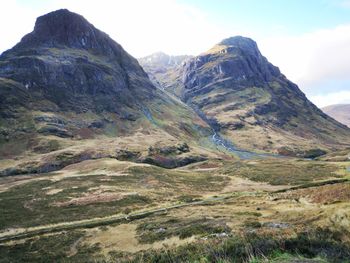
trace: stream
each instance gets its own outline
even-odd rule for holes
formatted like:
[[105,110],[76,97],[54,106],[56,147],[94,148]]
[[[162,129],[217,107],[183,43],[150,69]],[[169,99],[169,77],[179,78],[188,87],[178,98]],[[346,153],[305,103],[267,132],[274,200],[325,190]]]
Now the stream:
[[234,154],[240,158],[241,159],[246,159],[244,160],[251,159],[265,158],[272,157],[282,157],[278,155],[258,153],[253,152],[237,148],[233,143],[221,137],[221,135],[217,132],[219,131],[219,127],[217,123],[215,121],[208,119],[206,115],[195,105],[190,101],[187,101],[188,105],[198,114],[198,116],[210,126],[212,130],[212,135],[210,136],[210,140],[218,147],[224,148],[225,150]]
[[[210,140],[218,147],[225,149],[225,150],[234,154],[240,158],[245,160],[254,159],[274,157],[280,157],[282,156],[272,154],[264,153],[257,153],[237,148],[233,143],[221,137],[221,136],[218,132],[217,124],[211,120],[207,118],[205,114],[197,107],[190,102],[188,102],[189,106],[198,114],[198,116],[210,126],[212,130],[212,135],[210,135]],[[143,106],[144,107],[140,107],[145,116],[149,121],[155,125],[157,125],[149,109]]]
[[281,156],[271,154],[263,153],[257,153],[240,149],[235,146],[229,141],[221,137],[217,132],[213,131],[213,135],[211,135],[211,139],[214,144],[225,149],[226,150],[236,155],[241,159],[246,159],[244,160],[251,159],[262,158],[275,157],[279,157]]

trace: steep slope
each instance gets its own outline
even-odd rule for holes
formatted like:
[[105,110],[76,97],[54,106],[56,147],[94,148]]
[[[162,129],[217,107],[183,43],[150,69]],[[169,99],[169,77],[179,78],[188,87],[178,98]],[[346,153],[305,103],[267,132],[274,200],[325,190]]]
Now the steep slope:
[[12,157],[21,154],[29,156],[29,152],[42,153],[59,150],[68,147],[81,147],[85,150],[91,144],[89,149],[96,149],[104,145],[109,154],[116,151],[118,144],[114,140],[128,136],[133,143],[126,147],[138,146],[147,151],[147,147],[159,141],[175,144],[179,141],[195,141],[208,132],[209,128],[188,106],[170,97],[152,84],[147,75],[135,59],[128,54],[123,48],[106,34],[97,29],[81,16],[66,10],[59,10],[37,18],[34,31],[23,37],[17,45],[0,56],[0,158]]
[[337,105],[333,105],[327,106],[322,108],[323,112],[324,112],[328,115],[347,126],[350,127],[350,104],[335,104]]
[[166,54],[162,52],[158,52],[142,58],[138,59],[139,62],[155,85],[166,90],[170,90],[173,94],[174,92],[177,96],[180,94],[182,85],[182,74],[181,72],[183,64],[194,56],[183,55],[177,56],[171,56]]
[[307,156],[315,152],[314,148],[329,149],[350,145],[350,130],[346,127],[326,115],[309,101],[296,85],[290,81],[260,53],[256,43],[251,39],[238,36],[226,39],[221,42],[208,51],[184,63],[183,67],[177,70],[181,73],[182,83],[181,89],[175,81],[168,89],[174,89],[174,93],[179,95],[183,101],[192,107],[223,136],[241,148],[252,150],[259,150],[291,155],[302,155]]

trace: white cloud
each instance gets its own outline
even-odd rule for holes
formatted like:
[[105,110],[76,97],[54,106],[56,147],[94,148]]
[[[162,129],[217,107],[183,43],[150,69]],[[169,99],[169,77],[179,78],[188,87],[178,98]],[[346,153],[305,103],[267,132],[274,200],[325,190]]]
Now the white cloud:
[[199,9],[187,4],[180,3],[175,0],[130,0],[126,1],[118,0],[114,1],[106,0],[93,1],[85,0],[53,0],[51,4],[52,10],[64,7],[81,14],[97,27],[105,32],[118,42],[123,45],[128,52],[137,57],[148,55],[153,52],[162,51],[172,54],[196,54],[208,49],[218,40],[227,36],[227,31],[209,20],[208,15]]
[[[264,54],[268,57],[270,61],[279,66],[284,73],[292,80],[298,83],[303,90],[307,92],[312,92],[317,91],[317,86],[336,79],[337,83],[350,81],[350,68],[349,64],[350,58],[350,25],[342,25],[331,29],[320,30],[299,36],[290,37],[286,36],[264,39],[261,42],[261,47]],[[332,87],[336,90],[338,90],[350,87]]]
[[340,1],[339,4],[341,6],[346,8],[350,8],[350,1],[348,0],[342,0],[344,1]]
[[341,91],[327,94],[320,94],[315,96],[311,96],[310,99],[311,101],[319,107],[322,107],[335,104],[346,104],[350,103],[350,91],[344,90],[345,91]]
[[32,15],[26,8],[17,3],[17,1],[11,1],[7,0],[7,1],[2,2],[2,13],[0,17],[0,25],[1,23],[0,32],[1,37],[0,46],[0,53],[5,50],[10,48],[14,45],[20,40],[23,35],[31,31],[33,26]]

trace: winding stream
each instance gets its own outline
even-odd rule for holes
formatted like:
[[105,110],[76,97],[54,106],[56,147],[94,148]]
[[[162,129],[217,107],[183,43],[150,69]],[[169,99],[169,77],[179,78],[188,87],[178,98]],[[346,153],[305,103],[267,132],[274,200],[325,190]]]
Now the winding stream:
[[[217,124],[210,120],[206,116],[200,109],[190,102],[188,104],[198,115],[198,116],[210,126],[212,130],[212,134],[209,139],[218,147],[222,148],[229,152],[233,153],[241,159],[246,159],[244,160],[251,159],[263,158],[276,157],[280,157],[282,156],[272,154],[264,153],[257,153],[237,148],[233,143],[221,137],[221,136],[218,132]],[[149,109],[143,106],[144,107],[140,107],[145,116],[149,121],[155,125],[157,125]]]
[[212,134],[211,139],[215,145],[216,145],[223,148],[228,151],[236,155],[241,159],[253,159],[260,158],[277,157],[281,157],[277,155],[269,154],[257,153],[240,149],[236,147],[229,141],[221,137],[217,132],[213,131],[213,136]]
[[198,116],[210,126],[212,130],[212,135],[210,136],[210,140],[218,147],[224,148],[225,150],[234,154],[240,158],[241,159],[254,159],[261,158],[278,157],[282,157],[278,155],[258,153],[253,152],[237,148],[233,143],[221,137],[221,136],[218,132],[220,128],[216,122],[207,118],[207,116],[194,104],[189,100],[188,99],[187,103],[198,115]]

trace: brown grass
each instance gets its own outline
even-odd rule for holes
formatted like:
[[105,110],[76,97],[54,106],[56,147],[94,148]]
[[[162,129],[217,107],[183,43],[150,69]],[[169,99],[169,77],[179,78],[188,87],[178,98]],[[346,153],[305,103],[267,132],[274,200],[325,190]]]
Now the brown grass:
[[304,189],[297,190],[289,192],[282,194],[283,198],[293,199],[297,199],[304,198],[313,203],[322,204],[328,204],[338,202],[350,201],[350,183],[343,183],[345,184],[324,185],[326,186],[315,187]]

